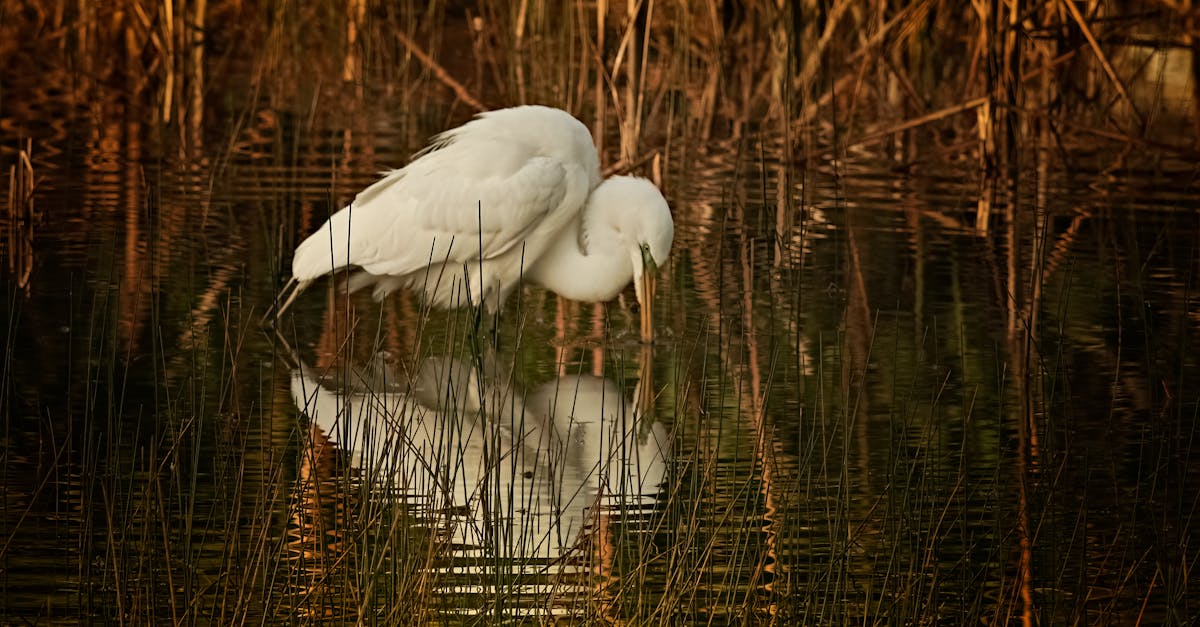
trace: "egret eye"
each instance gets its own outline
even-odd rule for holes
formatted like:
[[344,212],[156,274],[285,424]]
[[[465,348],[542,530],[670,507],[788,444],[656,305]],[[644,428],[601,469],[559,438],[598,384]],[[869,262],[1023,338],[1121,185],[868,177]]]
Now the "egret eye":
[[654,272],[657,268],[657,264],[654,259],[648,244],[642,243],[640,247],[644,270]]

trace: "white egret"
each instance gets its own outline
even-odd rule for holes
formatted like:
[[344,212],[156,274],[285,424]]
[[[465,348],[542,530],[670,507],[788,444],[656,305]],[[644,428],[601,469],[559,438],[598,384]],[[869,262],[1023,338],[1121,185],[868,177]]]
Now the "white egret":
[[401,287],[422,294],[427,303],[443,308],[480,303],[495,313],[523,278],[570,299],[591,302],[609,301],[633,280],[640,307],[643,340],[650,340],[656,270],[668,257],[674,230],[669,208],[659,189],[645,179],[621,175],[602,180],[597,152],[586,126],[566,112],[543,106],[522,106],[483,113],[460,127],[442,133],[407,166],[386,174],[333,216],[295,250],[289,287],[294,289],[277,312],[277,317],[314,279],[347,268],[357,268],[345,285],[349,291],[372,286],[376,300]]

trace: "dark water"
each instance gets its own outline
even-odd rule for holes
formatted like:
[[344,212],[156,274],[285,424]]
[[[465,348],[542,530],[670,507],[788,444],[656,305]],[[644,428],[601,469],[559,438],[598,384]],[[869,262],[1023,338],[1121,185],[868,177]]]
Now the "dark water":
[[1198,481],[1200,224],[1196,164],[1103,143],[1063,155],[1023,155],[1013,186],[1000,186],[988,230],[977,225],[978,163],[912,144],[850,150],[820,131],[806,160],[768,131],[705,141],[686,136],[671,143],[663,175],[678,230],[658,306],[660,340],[651,351],[638,346],[631,290],[606,307],[563,303],[533,287],[516,294],[497,325],[497,347],[481,351],[470,313],[426,311],[408,296],[377,304],[314,288],[290,311],[277,336],[257,323],[280,286],[293,245],[383,169],[399,166],[431,136],[470,114],[439,101],[378,93],[336,101],[312,78],[285,97],[257,93],[233,70],[188,124],[158,123],[160,112],[127,86],[11,77],[0,120],[4,164],[16,163],[21,138],[31,138],[37,215],[30,254],[3,275],[3,459],[0,465],[0,622],[410,622],[556,616],[587,622],[1008,623],[1028,616],[1042,624],[1190,623],[1200,612],[1195,580]]

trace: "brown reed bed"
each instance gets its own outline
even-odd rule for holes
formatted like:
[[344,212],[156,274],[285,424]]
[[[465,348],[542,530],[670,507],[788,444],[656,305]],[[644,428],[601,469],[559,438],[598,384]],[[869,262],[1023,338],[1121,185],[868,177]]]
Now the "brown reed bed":
[[[147,191],[163,184],[133,168],[125,173],[125,266],[110,269],[117,296],[96,290],[70,340],[86,345],[86,373],[66,393],[87,398],[83,416],[68,416],[77,435],[49,449],[83,477],[78,511],[61,524],[85,538],[71,570],[83,589],[74,602],[112,622],[433,622],[457,609],[438,587],[455,576],[437,568],[452,547],[395,494],[370,490],[351,464],[317,445],[287,395],[282,367],[246,357],[284,351],[253,328],[248,294],[269,291],[295,239],[385,164],[372,161],[373,108],[380,99],[412,119],[399,140],[419,147],[425,135],[488,108],[535,101],[563,106],[591,123],[608,168],[651,174],[672,194],[703,187],[712,169],[692,168],[699,154],[738,164],[719,179],[728,188],[675,204],[678,222],[704,228],[680,235],[676,273],[667,291],[669,328],[688,329],[696,310],[713,321],[656,361],[657,398],[681,451],[648,526],[597,521],[573,558],[591,566],[586,594],[569,576],[551,583],[580,622],[677,623],[683,619],[787,624],[1088,621],[1192,616],[1189,554],[1117,560],[1081,585],[1064,571],[1038,572],[1055,555],[1038,536],[1057,520],[1044,505],[1072,467],[1053,450],[1055,392],[1067,375],[1049,348],[1046,316],[1069,299],[1050,290],[1066,272],[1084,224],[1102,211],[1085,207],[1061,230],[1044,211],[1046,171],[1100,155],[1113,168],[1178,168],[1196,156],[1197,105],[1176,59],[1196,56],[1197,22],[1177,3],[769,2],[444,2],[252,3],[225,1],[5,3],[0,31],[5,56],[63,69],[38,97],[102,103],[149,141],[127,160],[138,163],[176,155],[196,168],[193,194],[221,197],[240,158],[285,165],[287,181],[255,181],[275,194],[248,217],[205,206],[205,229],[254,220],[258,231],[201,261],[194,290],[157,283],[178,259],[154,257],[194,224]],[[910,337],[871,294],[872,217],[832,200],[846,214],[836,290],[806,267],[817,207],[808,183],[825,174],[838,181],[866,150],[907,168],[942,159],[965,161],[977,191],[955,210],[938,207],[922,214],[986,251],[994,299],[962,296],[966,272],[954,274],[956,306],[947,337]],[[407,301],[376,310],[331,297],[287,338],[324,358],[323,368],[345,384],[361,361],[385,348],[413,367],[420,357],[474,351],[464,318],[441,318]],[[571,365],[586,362],[628,322],[606,312],[568,311],[532,299],[513,316],[545,322],[561,312],[561,337],[503,335],[502,346],[554,345]],[[11,241],[33,243],[34,157],[27,143],[12,162],[9,195]],[[493,571],[518,573],[486,593],[478,622],[500,621],[520,590],[520,562],[495,559]],[[1004,362],[990,377],[978,364],[971,309],[1003,318],[1003,333],[988,339]],[[843,295],[836,335],[811,338],[798,321],[825,292]],[[1183,442],[1185,407],[1163,400],[1151,426]],[[1085,520],[1063,535],[1062,555],[1081,568],[1102,549],[1072,540],[1089,528]],[[130,386],[135,353],[152,361],[151,403]],[[9,246],[12,273],[27,287],[35,248]],[[969,470],[966,459],[1011,451],[990,476]],[[239,275],[233,260],[243,253],[271,270]],[[896,446],[873,452],[870,429],[897,434]],[[1160,379],[1180,399],[1186,363],[1180,356],[1178,371]],[[534,380],[548,368],[513,358],[508,367]],[[637,371],[619,350],[595,369]],[[995,492],[992,515],[964,497],[972,491]],[[1188,299],[1173,295],[1178,327],[1187,328]],[[802,408],[801,428],[776,413],[779,405]],[[885,424],[867,422],[879,406],[896,407]],[[13,374],[6,367],[4,406],[11,415]],[[1138,373],[1129,387],[1153,390],[1155,378]],[[944,546],[962,547],[962,561],[945,564]],[[1030,169],[1040,174],[1031,195],[1020,181]],[[24,507],[53,487],[46,474]],[[949,585],[955,579],[986,578],[989,586]],[[929,371],[962,385],[928,385]],[[152,229],[139,230],[144,213],[159,216]],[[1123,599],[1136,594],[1144,605],[1131,613]],[[21,339],[9,336],[5,352],[11,360]],[[1147,584],[1143,560],[1160,560]],[[202,458],[214,438],[222,456]],[[1187,510],[1186,491],[1169,507]],[[913,249],[929,246],[914,228]],[[874,555],[869,574],[857,556]]]

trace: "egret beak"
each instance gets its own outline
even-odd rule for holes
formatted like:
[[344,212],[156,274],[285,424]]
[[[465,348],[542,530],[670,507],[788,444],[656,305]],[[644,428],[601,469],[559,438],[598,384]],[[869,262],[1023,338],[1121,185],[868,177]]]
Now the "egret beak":
[[652,343],[654,337],[653,320],[653,309],[656,293],[656,276],[658,272],[658,267],[647,246],[641,246],[642,270],[639,277],[635,277],[635,290],[639,301],[640,315],[641,339],[643,343]]

